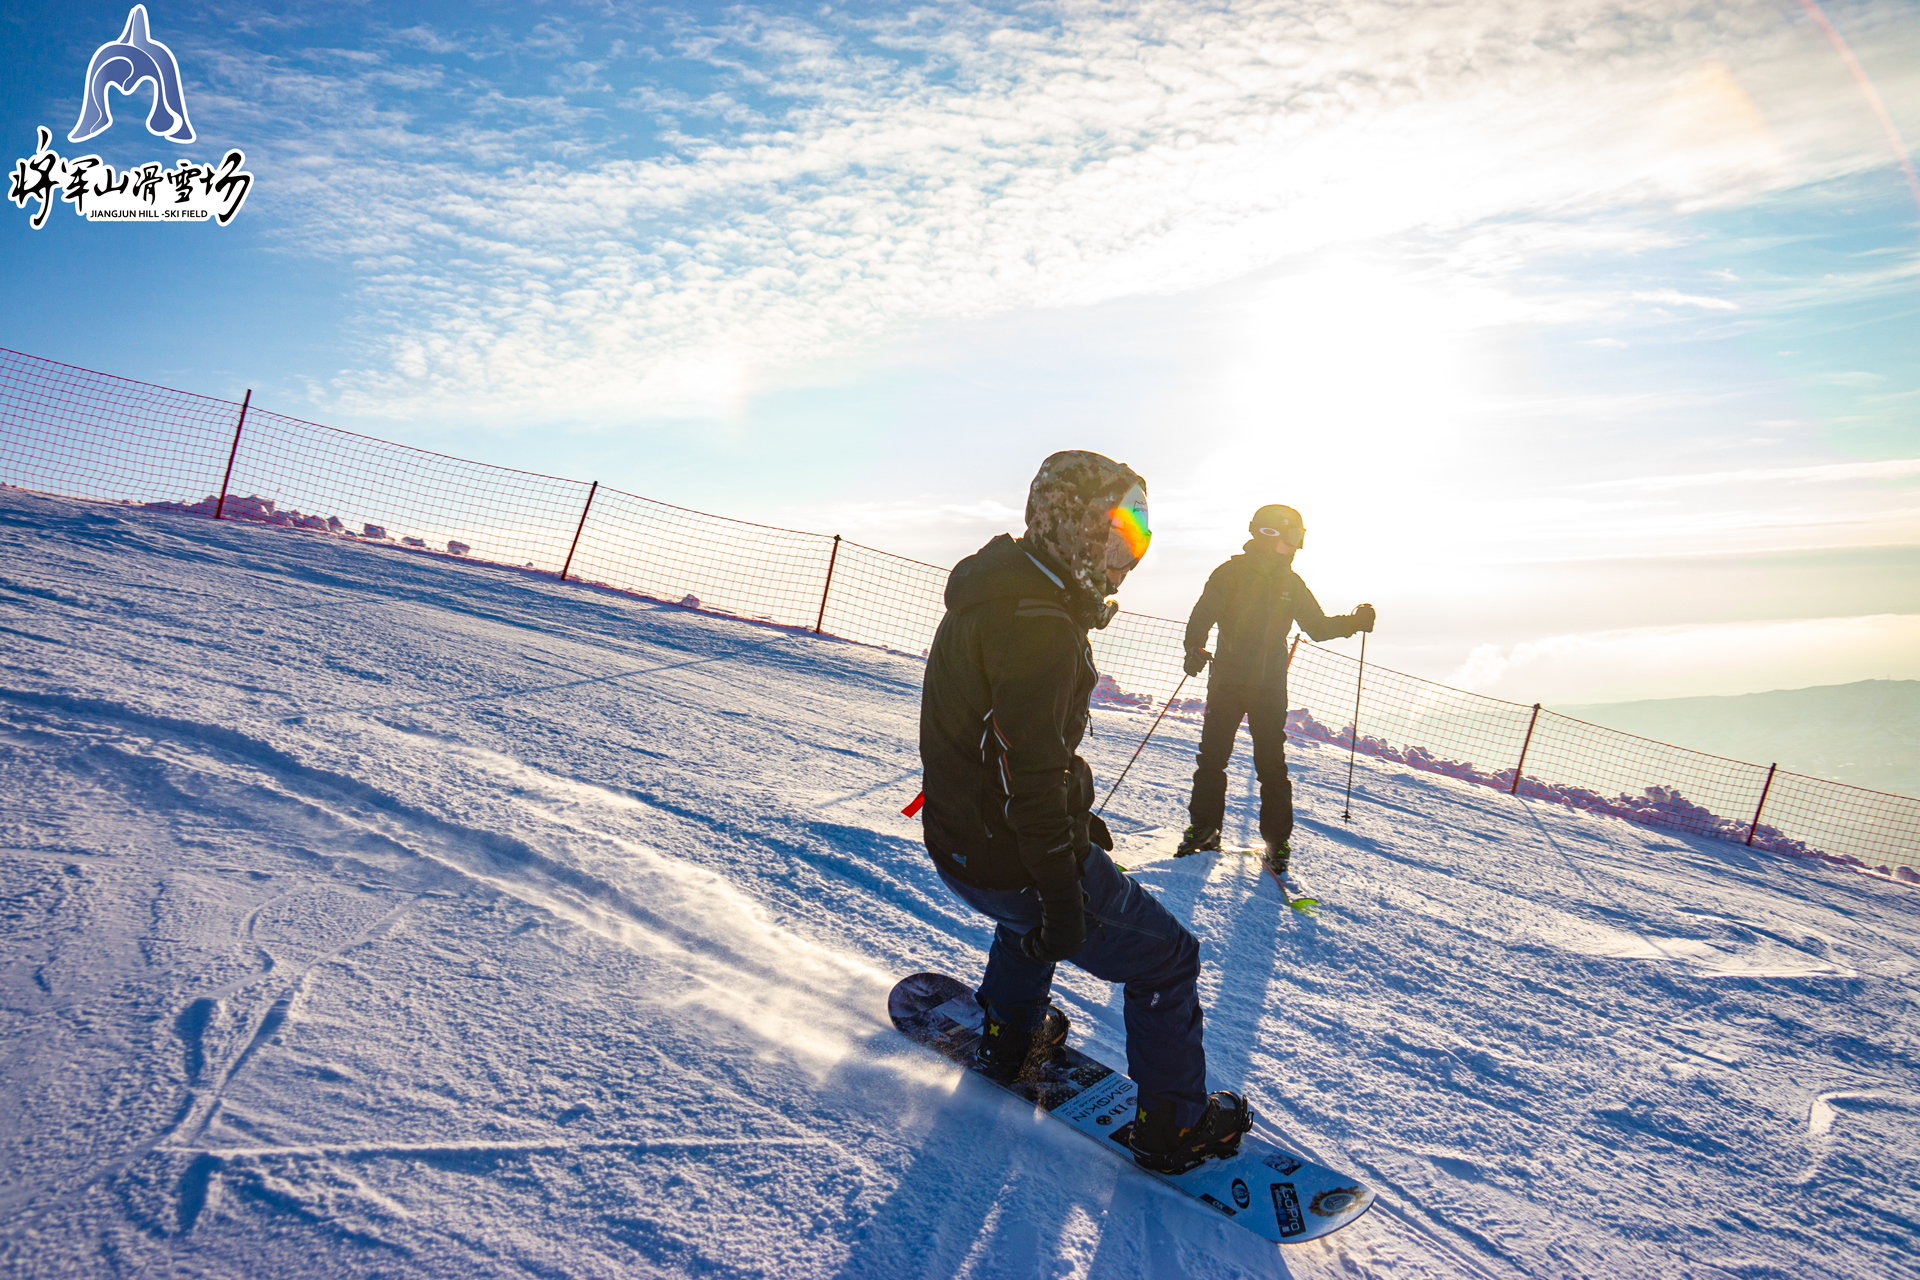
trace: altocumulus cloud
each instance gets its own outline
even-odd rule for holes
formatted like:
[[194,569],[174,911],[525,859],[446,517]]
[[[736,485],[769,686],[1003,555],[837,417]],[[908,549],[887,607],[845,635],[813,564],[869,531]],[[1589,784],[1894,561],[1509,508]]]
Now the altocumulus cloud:
[[[350,257],[366,286],[363,367],[340,379],[337,404],[353,412],[601,422],[717,414],[817,358],[902,332],[919,322],[1203,287],[1327,245],[1412,232],[1456,238],[1461,253],[1500,271],[1555,247],[1603,238],[1630,249],[1636,208],[1706,206],[1887,163],[1852,103],[1836,105],[1825,39],[1773,3],[1714,5],[1652,0],[1539,3],[1176,3],[929,6],[882,16],[820,12],[805,18],[738,7],[714,23],[624,35],[548,17],[526,33],[457,38],[422,26],[376,34],[360,49],[263,58],[232,47],[206,52],[229,110],[268,142],[284,226],[306,251]],[[486,72],[514,52],[546,55],[553,72],[540,92],[507,93]],[[1902,103],[1920,89],[1904,81],[1880,89]],[[609,139],[645,133],[644,155]]]

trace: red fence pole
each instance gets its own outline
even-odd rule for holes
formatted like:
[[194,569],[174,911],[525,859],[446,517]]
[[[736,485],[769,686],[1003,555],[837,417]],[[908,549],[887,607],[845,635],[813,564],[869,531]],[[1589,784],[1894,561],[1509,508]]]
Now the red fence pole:
[[835,566],[837,562],[837,553],[842,539],[841,535],[835,534],[833,540],[833,545],[817,618],[814,633],[821,635],[824,621],[824,615]]
[[1509,794],[1517,794],[1517,790],[1525,760],[1541,708],[1541,704],[1536,702],[1533,706],[1532,714],[1520,754],[1518,762],[1515,767],[1513,783]]
[[576,533],[560,573],[560,580],[565,581],[575,552],[597,489],[597,480],[591,486],[582,514],[576,528]]
[[250,404],[251,388],[246,390],[238,420],[229,458],[223,478],[220,492],[213,519],[222,520],[224,504],[248,408]]
[[1745,844],[1751,846],[1753,842],[1759,820],[1768,796],[1773,779],[1777,770],[1777,761],[1770,766],[1760,799],[1755,812]]

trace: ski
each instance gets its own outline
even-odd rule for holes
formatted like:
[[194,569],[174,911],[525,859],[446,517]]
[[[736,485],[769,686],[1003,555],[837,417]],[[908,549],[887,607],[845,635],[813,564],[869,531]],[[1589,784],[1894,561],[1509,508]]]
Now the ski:
[[[1209,1160],[1183,1174],[1167,1176],[1139,1169],[1272,1243],[1298,1243],[1320,1238],[1358,1219],[1372,1207],[1376,1193],[1354,1179],[1310,1162],[1249,1131],[1233,1157]],[[1069,1045],[1025,1078],[999,1087],[1066,1123],[1133,1167],[1128,1139],[1135,1110],[1136,1088],[1130,1078]],[[963,1066],[971,1064],[984,1018],[973,992],[959,981],[941,974],[921,973],[900,980],[889,995],[889,1017],[904,1036]]]
[[1300,913],[1311,917],[1320,903],[1319,899],[1302,891],[1296,892],[1296,882],[1290,883],[1290,873],[1275,873],[1268,868],[1289,907]]
[[1289,873],[1276,873],[1265,861],[1266,847],[1262,845],[1224,846],[1217,852],[1260,857],[1264,868],[1280,890],[1288,906],[1301,914],[1311,916],[1320,903],[1319,899],[1297,888],[1297,881],[1289,883]]

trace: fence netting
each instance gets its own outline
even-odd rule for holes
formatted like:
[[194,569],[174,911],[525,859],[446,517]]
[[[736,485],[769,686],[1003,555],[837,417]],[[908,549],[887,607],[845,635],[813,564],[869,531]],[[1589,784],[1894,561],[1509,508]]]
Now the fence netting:
[[5,352],[0,354],[0,478],[12,486],[52,493],[136,502],[172,501],[217,491],[233,435],[239,405]]
[[[250,407],[238,438],[224,516],[236,516],[235,503],[245,505],[238,517],[339,533],[377,541],[410,540],[415,547],[461,547],[460,553],[501,563],[557,570],[567,552],[571,519],[579,515],[590,486],[579,482],[482,464],[333,429]],[[193,510],[218,503],[219,474],[214,476],[211,495],[188,505]],[[227,428],[232,434],[238,421],[237,406]]]
[[831,537],[718,518],[601,486],[584,516],[580,503],[572,511],[580,541],[567,576],[694,608],[792,627],[813,627],[826,581]]
[[[0,481],[17,488],[294,529],[547,572],[668,603],[924,656],[944,611],[945,568],[882,552],[841,538],[756,524],[681,508],[600,485],[483,464],[330,428],[242,404],[145,384],[0,349]],[[1297,642],[1290,667],[1289,735],[1509,793],[1790,855],[1828,859],[1920,884],[1920,801],[1692,751],[1370,665],[1318,644]],[[1107,707],[1195,718],[1205,712],[1205,677],[1182,679],[1182,623],[1124,612],[1091,639],[1102,677],[1095,698]]]

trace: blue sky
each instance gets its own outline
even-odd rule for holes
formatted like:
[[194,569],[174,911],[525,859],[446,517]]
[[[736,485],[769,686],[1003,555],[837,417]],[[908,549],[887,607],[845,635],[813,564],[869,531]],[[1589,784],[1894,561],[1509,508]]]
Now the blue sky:
[[[145,132],[143,89],[87,147],[120,164],[243,147],[258,184],[228,228],[88,224],[60,209],[40,232],[0,205],[0,250],[16,287],[0,346],[276,409],[469,457],[600,481],[680,504],[834,533],[944,563],[1017,522],[1026,480],[1046,451],[1086,446],[1128,461],[1148,477],[1158,538],[1122,604],[1179,617],[1260,502],[1291,502],[1310,525],[1300,569],[1330,609],[1379,605],[1378,661],[1521,700],[1601,701],[1920,675],[1920,210],[1892,137],[1920,138],[1920,9],[1885,3],[1827,5],[1887,118],[1802,3],[1222,4],[607,6],[548,4],[226,6],[150,3],[152,33],[178,54],[198,141],[182,149]],[[42,123],[66,146],[92,49],[121,32],[126,4],[18,4],[0,19],[14,73],[0,83],[12,155],[26,156]]]

